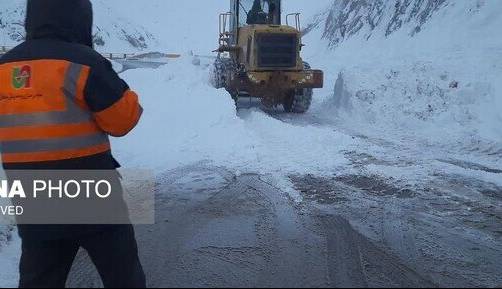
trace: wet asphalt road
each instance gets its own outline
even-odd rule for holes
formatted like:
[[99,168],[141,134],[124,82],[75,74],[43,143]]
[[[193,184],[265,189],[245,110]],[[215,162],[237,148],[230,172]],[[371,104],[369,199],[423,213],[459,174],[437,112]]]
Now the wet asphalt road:
[[[369,240],[352,228],[348,221],[339,216],[321,213],[314,208],[292,202],[288,196],[257,175],[246,175],[236,176],[223,169],[198,167],[190,167],[170,172],[158,181],[156,224],[136,227],[142,261],[146,271],[149,287],[429,287],[435,284],[406,266],[396,256],[376,246]],[[69,287],[100,287],[99,277],[83,251],[77,258],[68,283]]]

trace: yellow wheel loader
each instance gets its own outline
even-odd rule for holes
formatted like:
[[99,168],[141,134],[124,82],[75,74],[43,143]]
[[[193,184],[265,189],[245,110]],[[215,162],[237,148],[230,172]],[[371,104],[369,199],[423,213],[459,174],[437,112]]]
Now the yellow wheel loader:
[[282,25],[281,0],[231,0],[231,11],[220,15],[220,24],[219,47],[215,52],[219,53],[214,65],[213,81],[215,88],[225,88],[236,101],[241,97],[258,97],[267,108],[277,107],[282,105],[287,112],[304,113],[308,110],[311,104],[314,88],[323,88],[323,72],[319,70],[313,70],[307,63],[302,60],[300,53],[303,46],[301,39],[300,14],[296,13],[286,15],[286,25]]

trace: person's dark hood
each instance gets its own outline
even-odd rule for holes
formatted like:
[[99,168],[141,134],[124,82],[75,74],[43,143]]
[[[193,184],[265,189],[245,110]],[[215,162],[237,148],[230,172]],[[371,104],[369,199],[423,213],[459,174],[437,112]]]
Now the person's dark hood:
[[69,42],[82,44],[93,48],[93,38],[92,34],[93,18],[92,3],[88,0],[28,0],[25,24],[26,36],[26,40],[41,39],[56,39]]

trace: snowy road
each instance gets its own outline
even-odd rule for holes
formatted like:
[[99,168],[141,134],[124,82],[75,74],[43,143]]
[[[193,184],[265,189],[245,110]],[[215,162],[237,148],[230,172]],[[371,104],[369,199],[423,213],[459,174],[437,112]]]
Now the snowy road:
[[[501,167],[496,165],[498,156],[489,153],[490,158],[477,158],[478,163],[458,153],[431,146],[424,152],[423,147],[412,142],[381,139],[352,131],[342,125],[313,113],[301,116],[268,111],[270,118],[282,123],[286,129],[296,132],[337,130],[351,136],[358,145],[342,152],[350,162],[343,170],[331,172],[331,176],[310,174],[292,174],[285,180],[266,174],[240,174],[231,169],[215,168],[204,163],[172,170],[159,179],[157,225],[137,228],[141,253],[151,286],[200,287],[215,286],[232,287],[273,286],[310,287],[383,286],[400,287],[430,286],[461,287],[495,287],[501,284],[502,233],[501,218],[502,206],[500,181]],[[99,286],[99,280],[88,260],[81,254],[69,284],[76,287]],[[257,130],[266,135],[278,134],[277,128],[257,127],[255,120],[265,114],[253,108],[239,111],[238,116],[251,131]],[[291,200],[291,191],[284,191],[284,181],[289,182],[300,197]],[[270,145],[283,140],[278,137]]]
[[[157,198],[157,223],[153,226],[138,226],[137,233],[141,254],[150,286],[200,287],[217,286],[225,287],[278,286],[300,287],[367,286],[414,287],[438,285],[444,287],[499,287],[502,283],[502,177],[502,149],[498,142],[444,142],[415,137],[414,131],[378,130],[354,122],[340,121],[333,117],[334,111],[319,101],[307,115],[294,115],[273,111],[263,112],[256,108],[242,109],[236,115],[233,104],[225,92],[215,90],[207,84],[207,65],[195,66],[186,58],[155,70],[130,70],[123,74],[142,94],[146,113],[141,124],[127,139],[114,139],[114,151],[127,167],[147,167],[159,172]],[[100,280],[85,254],[80,254],[69,281],[71,287],[98,287]],[[13,260],[20,250],[12,245],[2,254]],[[14,269],[0,278],[14,284]]]
[[[368,239],[355,231],[343,217],[323,213],[307,204],[301,205],[294,203],[282,192],[269,183],[268,178],[250,174],[237,176],[223,169],[200,166],[192,166],[170,172],[160,182],[158,189],[157,225],[137,227],[140,249],[150,287],[283,287],[372,287],[376,286],[409,287],[426,287],[434,284],[406,266],[394,255],[377,247]],[[81,254],[73,270],[69,285],[78,287],[99,286],[99,279],[85,255]]]
[[[137,233],[141,255],[151,287],[367,287],[424,287],[433,286],[456,287],[496,287],[502,284],[501,272],[502,244],[500,187],[482,179],[487,176],[500,176],[500,169],[462,161],[437,163],[443,170],[427,177],[420,184],[374,174],[368,167],[385,165],[396,170],[407,170],[410,166],[415,174],[426,174],[435,163],[436,153],[418,159],[411,148],[390,142],[357,135],[361,142],[357,150],[344,152],[351,164],[343,171],[336,172],[330,177],[307,174],[290,175],[288,179],[300,198],[293,198],[275,176],[255,173],[243,174],[231,169],[211,166],[209,161],[170,170],[158,178],[156,226],[137,226]],[[90,262],[82,252],[76,261],[68,285],[72,287],[100,287],[100,280]],[[272,113],[273,118],[296,127],[330,127],[341,130],[338,126],[314,115],[296,116],[280,113]],[[239,111],[239,117],[248,123],[254,111]],[[466,172],[479,172],[478,177],[467,177]]]
[[313,114],[301,116],[272,112],[275,118],[289,124],[300,126],[329,127],[353,136],[360,144],[356,150],[346,151],[345,155],[350,161],[349,169],[343,172],[334,173],[332,177],[320,177],[313,175],[291,176],[295,189],[301,192],[303,199],[311,203],[323,213],[340,215],[350,221],[356,230],[384,248],[390,248],[404,263],[442,287],[497,287],[501,286],[502,256],[502,186],[500,182],[502,178],[501,153],[500,147],[485,149],[468,150],[464,146],[455,150],[447,146],[443,147],[420,142],[415,139],[383,139],[370,134],[363,134],[332,120]]

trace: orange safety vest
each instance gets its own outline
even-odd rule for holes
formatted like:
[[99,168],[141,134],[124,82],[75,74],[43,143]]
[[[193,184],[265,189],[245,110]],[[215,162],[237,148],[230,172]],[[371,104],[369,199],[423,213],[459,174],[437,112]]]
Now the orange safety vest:
[[35,60],[10,63],[0,65],[0,149],[3,163],[24,163],[65,160],[89,156],[105,152],[110,150],[110,143],[107,135],[98,125],[84,98],[84,91],[90,71],[90,67],[61,60]]

